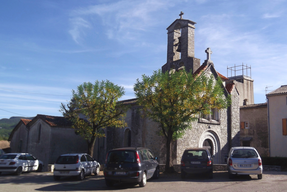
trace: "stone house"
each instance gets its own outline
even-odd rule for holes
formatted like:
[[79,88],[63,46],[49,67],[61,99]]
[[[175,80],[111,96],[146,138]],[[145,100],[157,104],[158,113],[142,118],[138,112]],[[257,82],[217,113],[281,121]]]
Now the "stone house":
[[287,85],[282,85],[282,86],[275,90],[267,94],[268,114],[268,122],[269,140],[270,156],[273,157],[287,157],[287,152],[286,148],[287,144]]
[[259,104],[254,104],[244,105],[240,107],[240,136],[241,146],[250,146],[255,147],[258,151],[260,155],[265,157],[269,156],[268,135],[268,122],[267,107],[267,103],[263,103]]
[[21,119],[15,127],[11,133],[8,140],[10,141],[11,152],[26,152],[32,154],[39,159],[44,162],[45,168],[46,170],[48,164],[53,164],[56,160],[59,155],[66,153],[87,152],[87,144],[85,140],[80,136],[75,134],[75,130],[71,128],[71,124],[63,117],[50,116],[42,115],[38,115],[31,120],[29,119]]

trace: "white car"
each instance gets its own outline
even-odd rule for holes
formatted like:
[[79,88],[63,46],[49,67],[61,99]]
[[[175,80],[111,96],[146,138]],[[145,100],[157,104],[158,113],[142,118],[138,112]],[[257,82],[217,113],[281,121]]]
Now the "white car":
[[89,155],[85,153],[75,153],[73,154],[64,154],[58,157],[55,164],[54,165],[54,180],[59,180],[61,177],[66,176],[76,176],[79,180],[83,180],[84,179],[86,175],[90,175],[93,173],[98,176],[100,169],[100,164],[96,161]]
[[17,175],[19,175],[23,172],[37,171],[41,171],[43,167],[43,162],[39,160],[32,155],[28,153],[7,153],[0,156],[0,173],[5,172],[13,172]]

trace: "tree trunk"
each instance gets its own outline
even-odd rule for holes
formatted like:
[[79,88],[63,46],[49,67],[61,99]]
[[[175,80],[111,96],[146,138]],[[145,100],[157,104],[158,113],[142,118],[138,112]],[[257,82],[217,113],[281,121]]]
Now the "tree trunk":
[[165,172],[170,173],[168,172],[173,172],[173,165],[172,165],[170,157],[171,157],[171,144],[172,136],[168,135],[166,142],[166,159]]
[[92,158],[93,156],[94,150],[94,146],[96,141],[96,137],[94,137],[91,139],[92,140],[88,142],[88,153]]

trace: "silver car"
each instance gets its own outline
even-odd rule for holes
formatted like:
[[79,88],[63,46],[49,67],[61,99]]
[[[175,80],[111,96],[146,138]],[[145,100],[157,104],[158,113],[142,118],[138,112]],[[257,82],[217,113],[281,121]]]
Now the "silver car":
[[227,161],[227,166],[229,177],[230,179],[234,177],[236,175],[257,175],[258,179],[262,179],[262,175],[263,171],[262,161],[260,156],[256,149],[253,147],[232,147],[229,152],[228,158]]
[[41,171],[43,167],[43,162],[39,160],[32,155],[27,153],[7,153],[0,156],[0,173],[5,172],[13,172],[17,175],[19,175],[23,172],[37,171]]

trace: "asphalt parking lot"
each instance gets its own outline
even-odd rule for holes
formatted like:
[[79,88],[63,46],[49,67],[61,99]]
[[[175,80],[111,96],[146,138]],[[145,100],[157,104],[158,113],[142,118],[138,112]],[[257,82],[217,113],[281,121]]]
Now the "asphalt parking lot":
[[287,191],[286,183],[287,181],[287,172],[264,172],[263,179],[258,180],[256,175],[248,176],[239,176],[232,180],[228,179],[227,172],[223,171],[221,172],[214,172],[214,179],[208,179],[203,176],[189,176],[184,180],[180,179],[180,174],[161,174],[161,178],[154,180],[149,180],[146,187],[142,188],[137,185],[119,183],[110,188],[106,187],[103,175],[94,176],[94,175],[86,177],[83,181],[79,181],[73,178],[64,178],[57,182],[53,180],[53,174],[49,172],[38,173],[38,172],[25,173],[19,176],[8,174],[0,174],[0,192],[6,192],[19,191],[23,192],[28,191],[99,191],[155,191],[159,192],[166,191],[198,191],[202,192],[207,191],[230,191],[234,192],[239,191]]

